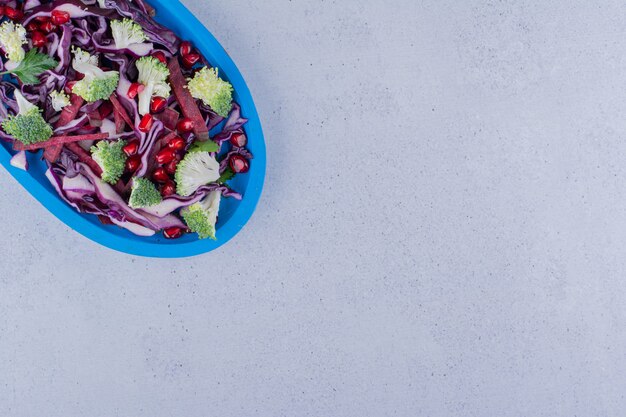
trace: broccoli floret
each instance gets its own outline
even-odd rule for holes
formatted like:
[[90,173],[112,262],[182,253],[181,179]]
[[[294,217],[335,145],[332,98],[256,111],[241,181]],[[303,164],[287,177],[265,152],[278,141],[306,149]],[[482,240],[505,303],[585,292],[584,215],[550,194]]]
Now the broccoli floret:
[[92,146],[91,150],[93,159],[98,163],[103,172],[101,177],[103,181],[112,184],[116,184],[124,172],[125,164],[127,157],[122,148],[126,145],[126,142],[122,140],[114,141],[103,141],[105,140],[98,142],[96,146]]
[[187,154],[184,158],[178,165],[175,175],[175,179],[177,186],[177,194],[184,196],[188,196],[194,193],[198,188],[202,186],[218,180],[220,176],[219,170],[220,166],[216,159],[208,152],[192,152]]
[[168,98],[171,93],[171,88],[167,81],[170,74],[169,69],[161,62],[157,58],[151,57],[144,57],[135,62],[139,73],[138,82],[145,85],[145,89],[139,93],[139,113],[142,115],[148,114],[150,110],[150,101],[153,96],[158,96]]
[[25,55],[25,51],[23,45],[28,43],[26,39],[26,29],[20,24],[15,24],[10,21],[5,21],[0,27],[0,44],[5,52],[12,65],[8,66],[16,65],[24,59]]
[[38,107],[27,101],[17,88],[14,93],[19,109],[17,116],[10,116],[2,122],[2,126],[5,132],[17,139],[25,145],[29,145],[49,140],[53,133],[52,128],[45,120],[42,116],[41,111]]
[[217,68],[209,68],[205,67],[196,73],[193,79],[189,79],[188,88],[191,94],[194,98],[202,100],[204,104],[208,106],[219,115],[223,117],[227,117],[232,107],[233,93],[233,88],[231,84],[219,78]]
[[71,103],[70,98],[64,91],[54,91],[54,90],[49,93],[51,100],[51,104],[55,111],[59,112],[60,111]]
[[129,206],[132,208],[140,208],[153,206],[160,203],[162,201],[162,197],[155,185],[150,180],[143,178],[134,178],[132,188],[131,195],[129,201]]
[[73,48],[74,56],[73,67],[76,71],[85,75],[85,77],[74,85],[72,92],[80,96],[88,102],[93,102],[100,100],[108,99],[118,86],[119,80],[119,73],[116,71],[103,72],[98,66],[98,61],[97,57],[89,55],[88,53],[78,48]]
[[181,214],[187,225],[191,231],[197,233],[200,239],[210,238],[216,241],[216,229],[215,227],[217,220],[221,198],[221,193],[217,191],[212,191],[203,200],[181,210]]
[[130,19],[126,18],[122,20],[115,20],[111,21],[111,29],[116,48],[123,49],[128,47],[133,44],[138,44],[142,43],[148,39],[141,26]]

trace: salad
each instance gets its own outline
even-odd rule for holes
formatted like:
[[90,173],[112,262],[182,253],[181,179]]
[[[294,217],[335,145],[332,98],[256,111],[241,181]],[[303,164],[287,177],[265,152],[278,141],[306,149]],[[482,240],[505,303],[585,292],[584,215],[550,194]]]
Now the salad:
[[187,41],[182,41],[171,31],[153,20],[155,12],[144,0],[0,0],[0,73],[3,77],[0,83],[0,139],[10,142],[16,153],[10,164],[28,171],[26,152],[37,152],[47,164],[46,176],[63,200],[79,212],[96,215],[102,223],[120,227],[140,236],[152,236],[160,232],[168,239],[178,238],[187,233],[196,233],[199,239],[216,239],[216,224],[222,198],[243,199],[241,195],[227,184],[234,176],[248,172],[252,156],[246,148],[247,142],[240,106],[233,100],[233,86]]

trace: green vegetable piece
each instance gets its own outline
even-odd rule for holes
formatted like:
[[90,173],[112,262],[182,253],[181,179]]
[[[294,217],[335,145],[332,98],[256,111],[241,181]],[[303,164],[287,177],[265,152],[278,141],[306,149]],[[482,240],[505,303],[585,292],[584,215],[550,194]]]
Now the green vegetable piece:
[[6,133],[14,137],[25,145],[29,145],[45,141],[51,137],[53,133],[52,127],[48,124],[42,116],[39,108],[25,99],[25,98],[17,88],[14,93],[18,106],[19,110],[18,114],[14,116],[10,116],[2,122],[2,127]]
[[17,67],[11,70],[1,72],[0,75],[12,74],[19,78],[22,83],[29,85],[34,84],[39,82],[39,76],[44,72],[50,69],[55,68],[58,64],[56,60],[45,54],[39,53],[35,49],[31,49]]
[[229,168],[227,168],[222,174],[218,180],[216,181],[220,184],[223,184],[231,179],[235,176],[235,172],[234,172]]
[[154,184],[150,180],[143,178],[134,178],[131,194],[129,201],[129,206],[133,209],[153,206],[160,203],[162,200],[162,196]]
[[103,141],[98,142],[96,146],[92,146],[91,150],[93,159],[98,163],[103,172],[101,177],[103,181],[114,185],[121,177],[124,172],[127,157],[122,148],[127,144],[124,140],[110,141],[103,140]]
[[181,210],[181,215],[191,231],[197,233],[200,239],[211,239],[216,240],[216,225],[221,199],[221,193],[217,191],[212,191],[203,200]]
[[175,179],[177,186],[177,194],[184,196],[190,196],[200,187],[215,181],[219,179],[220,175],[219,170],[220,166],[216,159],[208,152],[192,152],[187,154],[184,158],[178,165],[175,175]]
[[0,27],[0,45],[5,52],[8,59],[14,63],[19,63],[24,59],[25,53],[23,45],[28,44],[26,37],[26,30],[23,25],[18,23],[16,24],[11,21],[5,21]]
[[219,151],[219,145],[211,139],[207,141],[197,141],[192,144],[188,151],[189,152],[208,152],[210,153]]
[[119,82],[119,73],[116,71],[111,71],[105,72],[98,67],[98,58],[78,48],[73,48],[74,58],[72,65],[77,72],[84,74],[84,78],[76,83],[71,91],[91,103],[100,100],[108,99],[118,86]]
[[167,82],[170,72],[166,65],[165,65],[156,58],[152,57],[142,57],[135,63],[139,73],[137,81],[145,86],[144,90],[139,93],[138,109],[140,114],[143,115],[150,113],[150,101],[153,96],[157,96],[167,98],[171,95],[171,87]]
[[219,115],[226,118],[232,108],[233,92],[233,88],[231,84],[219,78],[217,68],[209,68],[205,67],[196,73],[193,79],[189,79],[188,88],[191,94],[194,98],[202,100],[204,104],[208,106]]
[[126,48],[133,44],[137,44],[142,43],[148,39],[141,26],[130,19],[126,18],[122,20],[114,20],[110,23],[112,34],[116,48],[121,49]]

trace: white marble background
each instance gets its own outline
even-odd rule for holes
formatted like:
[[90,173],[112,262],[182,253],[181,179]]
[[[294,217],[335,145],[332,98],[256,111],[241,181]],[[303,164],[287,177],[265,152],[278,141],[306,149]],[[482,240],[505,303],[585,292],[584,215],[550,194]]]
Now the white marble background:
[[184,1],[211,30],[238,64],[253,91],[265,129],[269,163],[266,189],[255,216],[241,234],[218,251],[188,260],[149,260],[116,253],[90,242],[55,219],[4,171],[0,172],[0,245],[0,416],[16,417],[395,416],[622,416],[626,407],[626,253],[626,6],[619,1],[304,0]]

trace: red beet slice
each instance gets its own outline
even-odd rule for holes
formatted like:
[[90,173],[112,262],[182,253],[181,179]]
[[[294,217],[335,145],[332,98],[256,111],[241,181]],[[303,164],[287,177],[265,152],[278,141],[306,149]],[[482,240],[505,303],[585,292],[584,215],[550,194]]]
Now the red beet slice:
[[102,118],[99,110],[98,109],[88,114],[88,118],[91,126],[96,127],[101,127],[102,125]]
[[98,140],[107,139],[110,135],[107,133],[102,133],[98,134],[80,135],[66,136],[62,136],[54,137],[46,141],[33,144],[26,146],[20,142],[16,141],[14,143],[14,150],[20,151],[25,150],[35,150],[44,148],[62,146],[66,144],[71,143],[88,140]]
[[126,110],[122,105],[115,94],[111,94],[110,100],[114,108],[119,114],[122,118],[130,127],[134,127],[134,124],[131,119]]
[[169,62],[168,67],[170,71],[170,82],[171,84],[184,116],[192,120],[194,125],[194,131],[197,140],[204,141],[209,140],[209,132],[201,113],[194,98],[186,87],[186,81],[179,64],[177,57],[173,57]]
[[168,107],[164,109],[161,113],[155,115],[155,118],[163,123],[165,127],[171,130],[175,130],[177,122],[180,117],[180,115],[177,111],[172,109]]
[[[63,108],[61,115],[54,128],[58,128],[64,126],[73,121],[77,115],[84,102],[83,98],[73,93],[70,98],[70,105]],[[44,152],[44,158],[49,162],[54,163],[58,158],[64,146],[60,145],[47,148]]]
[[116,128],[116,133],[121,133],[124,131],[124,127],[126,124],[120,113],[117,109],[114,109],[114,120]]

